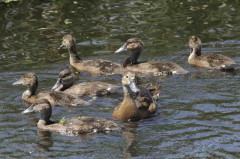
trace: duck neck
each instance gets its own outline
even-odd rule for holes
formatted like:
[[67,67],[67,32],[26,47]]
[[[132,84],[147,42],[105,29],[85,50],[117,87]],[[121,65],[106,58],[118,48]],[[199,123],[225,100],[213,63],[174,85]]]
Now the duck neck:
[[81,59],[77,53],[75,44],[73,45],[71,45],[69,49],[68,47],[68,51],[70,56],[70,64],[73,63],[75,63],[81,61]]
[[197,56],[201,56],[201,45],[198,49],[198,47],[195,47],[191,49],[191,53],[193,53]]
[[27,87],[27,90],[23,93],[22,98],[25,99],[29,98],[34,95],[35,95],[38,85],[38,83],[37,81],[34,85],[30,86]]
[[45,126],[48,125],[53,124],[55,123],[50,120],[46,121],[47,120],[40,119],[37,124],[37,126],[38,128],[47,130],[51,131],[52,130]]
[[135,96],[133,91],[131,90],[129,86],[123,86],[124,98],[129,98],[134,99]]
[[191,48],[190,56],[188,58],[188,62],[192,63],[190,62],[196,58],[196,57],[201,56],[201,48],[197,48],[193,47],[195,48]]
[[124,62],[123,66],[125,67],[129,65],[131,66],[132,65],[137,64],[137,61],[141,53],[142,49],[135,49],[137,50],[133,50],[131,54]]
[[37,127],[43,129],[45,125],[47,125],[45,120],[40,119],[38,122]]
[[54,123],[50,120],[52,113],[52,109],[50,105],[48,108],[41,110],[40,115],[40,121],[39,119],[37,126],[39,127],[37,128],[42,128],[42,130],[45,126]]

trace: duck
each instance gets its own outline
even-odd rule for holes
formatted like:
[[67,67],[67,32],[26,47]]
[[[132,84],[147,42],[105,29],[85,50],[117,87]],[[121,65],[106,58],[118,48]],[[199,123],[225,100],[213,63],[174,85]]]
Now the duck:
[[76,41],[74,37],[72,35],[69,34],[65,35],[63,37],[62,45],[58,49],[67,48],[69,53],[69,57],[70,65],[75,68],[78,72],[88,72],[92,74],[93,75],[110,75],[119,74],[121,75],[123,70],[122,66],[120,64],[116,63],[106,60],[101,59],[91,60],[82,60],[77,52],[76,47]]
[[17,81],[12,84],[15,85],[23,85],[27,87],[27,90],[23,92],[22,97],[22,99],[25,103],[30,104],[34,104],[37,98],[45,98],[49,100],[52,106],[61,105],[72,106],[85,105],[89,105],[90,103],[86,101],[85,101],[77,96],[72,95],[67,93],[62,92],[58,92],[51,90],[46,90],[41,92],[37,94],[36,92],[38,87],[38,78],[37,74],[32,72],[28,72],[21,76],[21,78]]
[[66,118],[62,118],[59,122],[55,122],[51,120],[50,120],[52,113],[52,109],[51,102],[47,101],[49,100],[45,98],[38,98],[35,103],[36,104],[32,104],[29,108],[22,112],[22,114],[26,114],[30,113],[35,112],[40,114],[40,118],[37,124],[37,127],[42,130],[47,131],[51,131],[60,133],[63,135],[72,136],[76,136],[81,134],[98,133],[107,133],[111,131],[118,130],[122,129],[121,128],[118,124],[110,120],[104,119],[105,118],[94,117],[82,116]]
[[54,86],[53,85],[52,90],[59,91],[66,93],[81,96],[79,97],[86,96],[90,96],[94,97],[107,95],[108,94],[113,93],[120,87],[110,83],[99,81],[92,81],[79,83],[74,85],[75,79],[76,79],[73,72],[72,71],[71,66],[67,66],[61,71],[60,71],[58,79]]
[[153,98],[149,90],[142,88],[140,90],[136,84],[136,74],[128,71],[123,74],[122,81],[123,90],[124,94],[124,98],[122,102],[114,109],[112,116],[116,119],[124,122],[129,121],[137,121],[149,117],[157,111],[157,106],[156,102]]
[[215,54],[211,53],[207,54],[202,54],[201,49],[201,42],[200,38],[194,35],[193,35],[189,37],[189,46],[191,50],[188,59],[188,63],[191,65],[204,68],[211,69],[213,70],[216,69],[224,71],[229,71],[234,70],[234,66],[236,63],[235,61],[228,57],[221,54]]
[[[56,83],[55,84],[52,88],[52,90],[58,91],[62,91],[66,93],[72,94],[80,96],[90,96],[95,97],[107,95],[115,92],[116,88],[117,89],[121,87],[105,82],[98,81],[84,82],[74,85],[75,81],[74,73],[73,72],[71,68],[71,66],[67,65],[61,72],[60,70],[59,76]],[[153,83],[149,82],[139,85],[142,87],[149,90],[155,100],[158,100],[160,93],[161,85],[158,83]]]
[[131,71],[138,74],[138,76],[140,75],[144,76],[145,74],[146,76],[151,75],[157,76],[162,75],[183,74],[185,74],[189,72],[180,66],[179,65],[172,62],[162,61],[151,61],[139,62],[138,59],[143,49],[143,43],[141,39],[137,38],[131,38],[124,42],[126,43],[114,52],[117,53],[123,52],[127,51],[131,51],[131,55],[127,58],[124,61],[122,65],[125,70]]

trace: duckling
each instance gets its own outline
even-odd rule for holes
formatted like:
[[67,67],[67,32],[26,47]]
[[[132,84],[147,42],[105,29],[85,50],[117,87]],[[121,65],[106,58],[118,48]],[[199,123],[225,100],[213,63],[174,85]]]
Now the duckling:
[[82,72],[88,72],[94,75],[107,75],[118,74],[122,74],[122,68],[120,64],[114,63],[110,61],[100,59],[94,60],[82,60],[77,53],[76,47],[76,43],[75,38],[71,35],[67,34],[69,35],[64,35],[63,39],[62,44],[59,48],[60,49],[66,47],[68,50],[70,58],[70,65],[74,67],[77,71]]
[[113,113],[113,117],[124,122],[125,121],[137,121],[151,116],[151,114],[155,113],[157,109],[157,105],[151,94],[148,90],[143,88],[139,89],[136,84],[136,77],[134,73],[130,72],[125,72],[122,78],[122,84],[124,93],[124,97],[123,102],[114,109]]
[[62,70],[59,74],[59,77],[56,83],[52,88],[53,90],[58,91],[62,91],[66,93],[72,94],[80,96],[101,96],[109,94],[115,92],[113,91],[120,87],[106,82],[97,81],[85,82],[84,82],[74,85],[73,85],[75,81],[75,78],[70,68],[68,66]]
[[176,64],[171,62],[161,61],[154,61],[142,62],[138,62],[138,59],[142,51],[143,47],[143,43],[140,39],[136,38],[130,38],[132,39],[128,39],[124,45],[117,50],[116,49],[115,53],[119,53],[125,51],[130,51],[132,52],[130,56],[131,57],[126,58],[123,64],[123,66],[126,70],[131,71],[135,73],[139,73],[143,75],[161,75],[180,74],[185,74],[189,72],[180,66]]
[[58,105],[68,105],[66,106],[73,105],[73,106],[80,105],[89,105],[89,103],[83,100],[76,96],[62,92],[56,92],[52,90],[49,90],[43,91],[38,94],[36,94],[37,89],[38,85],[38,78],[36,74],[31,72],[24,74],[19,80],[13,83],[13,85],[23,85],[27,87],[27,89],[22,95],[22,100],[27,103],[31,104],[35,103],[36,99],[40,98],[44,98],[48,99],[53,106]]
[[219,54],[201,54],[201,41],[198,37],[193,35],[189,37],[189,46],[191,50],[190,55],[188,58],[188,63],[195,66],[202,67],[210,69],[219,69],[223,71],[227,71],[234,70],[234,65],[236,64],[233,60],[226,56]]
[[35,104],[31,105],[29,108],[21,113],[26,114],[32,112],[36,112],[40,113],[40,118],[37,125],[38,128],[47,131],[53,131],[58,132],[64,135],[73,136],[82,134],[103,132],[107,132],[115,130],[120,130],[121,128],[119,125],[112,121],[106,119],[95,117],[88,117],[84,116],[80,117],[62,118],[64,119],[59,121],[61,122],[56,123],[50,120],[52,113],[52,108],[51,104],[47,99],[43,98],[38,98],[40,99],[37,99]]

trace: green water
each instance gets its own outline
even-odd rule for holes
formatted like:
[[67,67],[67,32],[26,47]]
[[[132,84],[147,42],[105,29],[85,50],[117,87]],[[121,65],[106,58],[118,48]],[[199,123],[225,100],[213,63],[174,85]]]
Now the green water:
[[[23,0],[15,2],[0,3],[0,81],[1,85],[0,92],[0,158],[8,158],[134,158],[239,158],[240,146],[239,88],[240,70],[233,74],[195,69],[186,63],[189,54],[188,37],[194,34],[200,37],[203,43],[203,52],[221,53],[230,57],[240,63],[240,1],[230,1],[220,0],[216,1],[196,0],[123,1],[105,0],[73,1],[58,0],[52,1]],[[62,40],[63,34],[74,34],[77,41],[77,51],[83,59],[95,59],[100,58],[120,62],[124,60],[128,53],[115,55],[114,51],[120,47],[128,38],[137,37],[142,39],[145,45],[144,50],[140,58],[146,60],[160,60],[173,61],[191,72],[186,75],[179,75],[162,78],[144,78],[141,82],[159,82],[162,86],[158,111],[152,118],[134,123],[125,123],[128,132],[115,132],[108,134],[100,134],[89,136],[66,137],[56,133],[39,131],[36,125],[39,115],[21,115],[22,111],[28,107],[21,102],[21,95],[25,88],[11,85],[25,72],[36,72],[39,77],[39,90],[49,89],[55,83],[58,73],[68,62],[68,55],[67,50],[58,50]],[[55,107],[52,118],[56,120],[73,116],[94,116],[112,119],[111,114],[114,108],[123,99],[120,89],[118,94],[97,99],[90,107]],[[120,85],[121,76],[105,77],[90,77],[87,73],[78,81],[101,80]]]

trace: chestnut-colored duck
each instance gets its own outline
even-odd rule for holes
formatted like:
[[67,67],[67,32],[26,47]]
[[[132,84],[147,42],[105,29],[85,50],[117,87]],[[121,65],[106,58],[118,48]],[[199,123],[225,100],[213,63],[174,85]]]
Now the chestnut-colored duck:
[[121,65],[107,60],[98,59],[94,60],[82,60],[79,56],[76,49],[76,43],[75,38],[71,35],[68,34],[63,37],[62,45],[59,47],[62,48],[66,47],[68,50],[70,58],[70,65],[80,72],[88,72],[94,75],[105,75],[122,74],[122,71],[123,69]]
[[160,75],[179,74],[185,74],[189,72],[180,66],[174,63],[165,61],[154,61],[142,62],[138,62],[138,59],[142,51],[143,47],[143,43],[140,39],[136,38],[130,38],[132,39],[128,39],[124,45],[117,50],[116,49],[115,53],[119,53],[125,51],[130,51],[132,52],[130,56],[131,57],[126,58],[123,64],[123,66],[126,70],[131,71],[138,74],[147,75],[153,75],[157,76]]
[[72,95],[67,93],[62,92],[58,92],[51,90],[49,90],[43,91],[37,94],[36,93],[38,85],[38,78],[36,74],[31,72],[24,74],[19,80],[13,83],[13,85],[23,85],[27,87],[27,89],[22,95],[22,100],[27,103],[32,104],[34,104],[37,98],[44,98],[48,99],[52,106],[59,105],[69,106],[71,105],[75,106],[80,105],[89,105],[89,103],[81,99],[77,96]]
[[120,87],[106,82],[96,81],[84,82],[73,85],[75,81],[75,77],[73,72],[72,71],[69,67],[64,68],[59,74],[59,75],[58,79],[56,83],[53,87],[52,89],[56,91],[62,91],[69,94],[72,94],[80,96],[101,96],[109,94],[115,92],[113,91]]
[[89,117],[83,116],[78,117],[64,118],[57,123],[50,120],[52,113],[52,108],[50,102],[46,99],[42,98],[38,98],[40,99],[37,99],[35,104],[31,105],[29,108],[22,112],[24,114],[35,112],[40,113],[40,118],[37,125],[38,128],[47,131],[52,131],[61,133],[62,135],[73,136],[82,134],[93,133],[107,132],[115,130],[120,130],[121,128],[119,125],[112,121],[106,119],[95,117]]
[[124,122],[127,121],[136,121],[149,117],[154,113],[155,113],[157,109],[157,105],[150,92],[146,89],[145,88],[139,89],[136,84],[136,77],[134,73],[130,72],[125,72],[122,78],[122,83],[124,94],[124,98],[122,103],[118,106],[117,106],[113,112],[113,117]]
[[234,65],[236,64],[233,60],[228,57],[221,54],[202,54],[201,51],[201,41],[198,37],[193,35],[189,37],[189,46],[191,50],[190,52],[190,56],[188,58],[188,63],[192,65],[209,69],[217,69],[225,71],[229,71],[234,70]]

